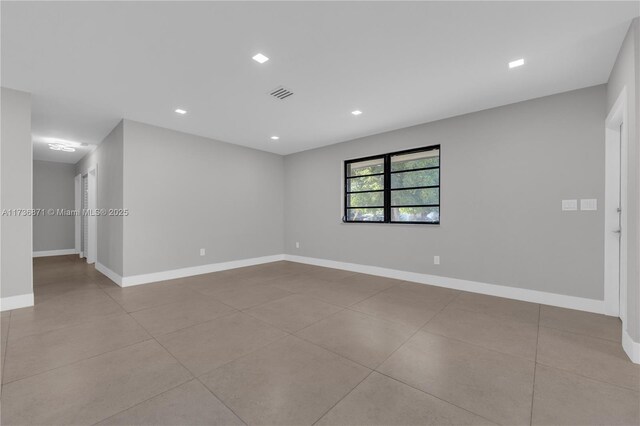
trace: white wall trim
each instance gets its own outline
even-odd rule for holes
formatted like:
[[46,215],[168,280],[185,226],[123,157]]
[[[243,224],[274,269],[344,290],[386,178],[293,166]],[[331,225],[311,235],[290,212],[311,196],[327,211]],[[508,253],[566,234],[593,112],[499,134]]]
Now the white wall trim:
[[[628,121],[627,90],[626,85],[621,91],[616,101],[609,112],[605,121],[605,202],[604,213],[605,217],[604,238],[604,280],[604,297],[607,314],[620,317],[624,322],[626,318],[627,289],[627,216],[628,202],[627,198],[628,176],[627,166],[628,150]],[[614,234],[615,229],[620,229],[620,235]],[[619,128],[623,125],[621,134]],[[618,206],[621,212],[617,213]]]
[[34,257],[42,257],[55,256],[68,255],[77,254],[78,252],[74,249],[60,249],[56,250],[38,251],[32,253],[33,258]]
[[75,210],[77,213],[74,219],[74,241],[76,253],[81,253],[81,192],[81,174],[79,174],[74,177],[74,202]]
[[96,262],[96,269],[108,277],[114,282],[122,287],[127,287],[167,280],[221,271],[243,267],[285,260],[283,254],[274,255],[230,261],[177,269],[145,274],[134,275],[130,276],[121,276],[98,262]]
[[99,262],[95,262],[95,268],[110,279],[115,283],[122,287],[122,285],[123,277],[118,274],[105,266]]
[[28,294],[18,295],[19,296],[4,297],[0,299],[0,311],[5,311],[17,309],[27,307],[34,306],[34,296],[33,292]]
[[627,332],[623,326],[622,339],[622,345],[624,350],[633,363],[637,363],[635,364],[640,364],[640,342],[635,342]]
[[[97,217],[95,213],[88,216],[88,244],[89,244],[87,256],[87,263],[95,263],[97,260]],[[97,163],[91,168],[89,169],[87,177],[88,181],[88,207],[90,211],[95,212],[97,211]]]
[[123,277],[121,286],[126,287],[166,280],[174,279],[226,270],[284,260],[284,254],[275,255],[216,263],[177,269],[153,273],[128,276]]
[[596,313],[605,314],[605,305],[603,300],[598,300],[518,288],[446,277],[391,269],[379,267],[314,258],[286,254],[284,260],[368,274],[403,280],[483,294],[548,305]]
[[[598,300],[505,286],[400,270],[307,257],[284,254],[280,254],[197,266],[146,274],[122,277],[97,261],[95,265],[97,270],[122,287],[128,287],[167,280],[268,263],[284,260],[380,276],[483,294],[548,305],[602,314],[606,314],[605,304],[603,300]],[[622,343],[625,351],[633,362],[640,363],[640,343],[634,342],[627,333],[623,331]],[[18,296],[18,298],[30,296],[30,300],[19,306],[6,308],[11,309],[33,305],[33,295]],[[5,310],[5,298],[2,300],[2,309]]]

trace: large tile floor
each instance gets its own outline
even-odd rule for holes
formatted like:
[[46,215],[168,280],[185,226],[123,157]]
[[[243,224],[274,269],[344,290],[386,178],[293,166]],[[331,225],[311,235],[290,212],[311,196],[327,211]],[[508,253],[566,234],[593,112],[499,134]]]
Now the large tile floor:
[[629,361],[620,346],[620,321],[609,317],[300,264],[281,262],[122,289],[74,256],[34,259],[35,307],[2,313],[2,386],[1,423],[5,425],[103,424],[116,425],[207,425],[276,424],[367,425],[482,424],[639,425],[640,368]]

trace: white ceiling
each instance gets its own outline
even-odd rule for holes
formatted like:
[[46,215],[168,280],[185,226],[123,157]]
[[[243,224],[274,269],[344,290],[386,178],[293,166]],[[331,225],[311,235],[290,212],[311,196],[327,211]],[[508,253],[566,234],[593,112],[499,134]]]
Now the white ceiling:
[[[638,2],[274,2],[1,2],[2,86],[33,93],[33,136],[57,137],[97,145],[122,117],[281,154],[286,154],[464,113],[606,82],[631,19],[640,14]],[[60,153],[43,148],[35,150],[35,158],[75,163],[84,153]],[[296,93],[282,102],[269,97],[266,92],[282,84]],[[524,56],[526,66],[509,71],[507,62]],[[262,66],[250,58],[259,51],[271,59]],[[184,117],[173,113],[178,106],[189,111]],[[350,111],[360,109],[364,113],[356,118]],[[269,140],[272,135],[281,136],[279,141]]]

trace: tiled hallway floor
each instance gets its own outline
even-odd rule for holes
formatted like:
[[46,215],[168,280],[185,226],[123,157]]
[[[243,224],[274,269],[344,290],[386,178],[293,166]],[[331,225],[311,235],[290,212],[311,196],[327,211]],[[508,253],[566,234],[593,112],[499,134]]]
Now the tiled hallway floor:
[[75,256],[33,259],[36,306],[2,313],[2,390],[1,419],[3,425],[101,424],[120,425],[197,425],[274,424],[369,425],[481,424],[636,425],[640,422],[640,368],[628,360],[620,345],[620,321],[609,317],[300,264],[281,262],[121,289]]

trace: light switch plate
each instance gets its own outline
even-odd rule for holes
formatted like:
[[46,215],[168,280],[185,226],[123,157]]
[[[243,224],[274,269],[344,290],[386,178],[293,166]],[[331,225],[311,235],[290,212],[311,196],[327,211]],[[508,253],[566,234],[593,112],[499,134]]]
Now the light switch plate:
[[578,210],[578,206],[577,201],[576,199],[573,199],[569,200],[562,200],[562,211],[574,211]]
[[580,202],[580,209],[583,211],[596,211],[597,209],[597,199],[581,199]]

